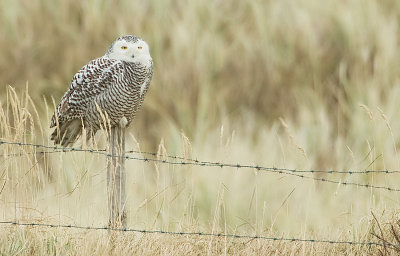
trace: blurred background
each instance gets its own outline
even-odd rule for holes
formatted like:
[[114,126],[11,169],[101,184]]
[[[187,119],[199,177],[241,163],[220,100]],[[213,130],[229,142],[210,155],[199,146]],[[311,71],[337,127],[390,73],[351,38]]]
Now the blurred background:
[[[171,154],[208,160],[300,169],[370,170],[399,169],[400,121],[398,117],[400,90],[399,77],[400,57],[399,38],[400,2],[396,0],[355,0],[341,1],[297,0],[267,1],[263,0],[157,1],[1,0],[0,5],[0,99],[3,110],[1,138],[49,144],[49,120],[54,109],[52,98],[57,104],[67,89],[73,75],[90,60],[102,56],[115,38],[127,34],[137,35],[149,43],[155,67],[150,89],[143,106],[129,130],[131,134],[126,148],[150,151],[162,150]],[[130,202],[133,224],[158,225],[186,219],[179,214],[188,211],[192,225],[212,226],[218,221],[232,227],[244,226],[252,230],[309,231],[345,228],[354,231],[373,208],[378,211],[399,206],[398,194],[332,185],[277,175],[229,170],[175,167],[129,162],[128,168],[139,169],[132,179],[135,185],[132,191],[136,199]],[[87,209],[87,222],[95,213],[81,205],[91,205],[82,195],[90,190],[92,179],[99,178],[98,192],[104,190],[105,167],[91,156],[81,156],[77,155],[48,157],[43,165],[35,165],[32,177],[23,176],[28,187],[34,179],[39,185],[31,191],[37,198],[51,194],[48,190],[66,193],[79,184],[68,200],[78,205],[75,209]],[[393,176],[371,175],[356,176],[337,175],[332,178],[388,186],[397,185]],[[68,212],[67,203],[57,198],[54,210],[48,205],[40,207],[47,217],[61,208]],[[32,167],[27,155],[26,164],[16,162],[5,166],[10,179],[18,173],[10,170]],[[11,181],[2,196],[6,207],[6,195],[17,195]],[[82,212],[72,211],[66,214],[76,221]],[[94,202],[102,203],[99,195],[91,191]],[[13,102],[21,102],[17,112],[11,111]],[[15,209],[5,209],[3,215],[15,215]],[[23,191],[20,200],[24,204],[28,191]],[[172,188],[164,192],[163,182]],[[169,207],[168,213],[161,214],[163,207]],[[224,214],[224,222],[215,215]],[[8,148],[7,153],[18,149]]]

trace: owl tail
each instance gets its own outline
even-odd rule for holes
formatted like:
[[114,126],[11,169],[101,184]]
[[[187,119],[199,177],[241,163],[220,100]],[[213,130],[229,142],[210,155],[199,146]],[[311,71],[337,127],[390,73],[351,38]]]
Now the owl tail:
[[59,124],[51,135],[51,140],[53,140],[55,145],[56,144],[60,144],[64,147],[70,146],[71,145],[78,139],[82,132],[82,124],[81,120],[77,119],[73,119],[64,123]]

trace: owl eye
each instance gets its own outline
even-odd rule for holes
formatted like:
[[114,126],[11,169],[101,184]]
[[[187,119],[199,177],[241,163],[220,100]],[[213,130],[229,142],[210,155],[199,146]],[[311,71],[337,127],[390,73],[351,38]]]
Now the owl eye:
[[121,46],[121,49],[125,50],[129,47],[126,46]]
[[138,49],[142,49],[142,46],[138,46]]

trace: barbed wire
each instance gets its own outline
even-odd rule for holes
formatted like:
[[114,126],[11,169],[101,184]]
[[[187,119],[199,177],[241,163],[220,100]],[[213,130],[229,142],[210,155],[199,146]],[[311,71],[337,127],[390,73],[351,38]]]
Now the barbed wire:
[[[352,170],[345,171],[327,170],[300,170],[287,168],[267,167],[260,166],[254,165],[232,164],[228,164],[219,162],[205,161],[183,157],[169,155],[152,152],[141,151],[137,150],[130,150],[125,152],[127,154],[131,154],[135,153],[145,155],[150,155],[156,157],[165,157],[171,159],[188,161],[191,162],[196,163],[196,165],[211,165],[217,167],[227,167],[244,168],[260,170],[264,170],[283,171],[299,173],[311,173],[340,174],[370,174],[374,173],[379,174],[400,174],[400,170],[366,170],[362,171]],[[65,147],[49,146],[37,144],[14,142],[8,142],[0,140],[0,144],[8,144],[22,146],[30,146],[38,148],[39,147],[41,148],[52,149],[52,151],[41,151],[21,153],[16,153],[6,154],[0,155],[0,157],[21,156],[32,154],[48,154],[55,153],[78,152],[82,152],[99,153],[109,157],[118,157],[105,153],[107,149],[85,149],[70,147]],[[143,159],[134,158],[132,159],[137,160],[143,160],[147,161],[160,160],[158,159],[154,159],[142,158]],[[126,157],[128,160],[133,158]]]
[[[314,173],[337,174],[347,174],[351,175],[356,174],[373,174],[371,173],[380,174],[400,174],[400,170],[366,170],[362,171],[352,170],[345,171],[327,170],[301,170],[285,168],[269,167],[258,166],[250,165],[244,165],[232,164],[227,164],[219,162],[206,161],[202,161],[185,157],[174,156],[160,153],[150,152],[135,150],[131,150],[124,152],[127,154],[131,154],[135,153],[143,155],[150,155],[154,157],[165,157],[170,159],[181,160],[197,163],[199,165],[203,164],[212,165],[218,167],[229,167],[246,168],[260,170],[264,170],[266,169],[278,171],[283,171],[301,173]],[[74,148],[62,148],[56,147],[60,150],[46,151],[41,151],[20,153],[16,153],[6,154],[0,155],[0,157],[17,157],[36,154],[43,154],[62,153],[78,151],[91,152],[91,153],[106,152],[106,149],[87,150]]]
[[387,245],[392,246],[400,246],[400,245],[392,244],[387,242],[383,243],[376,242],[370,241],[366,242],[348,241],[325,240],[315,239],[292,238],[282,237],[273,237],[258,235],[246,235],[223,233],[192,232],[178,232],[158,230],[150,230],[127,228],[117,228],[103,227],[85,226],[71,225],[59,224],[37,223],[32,222],[28,223],[24,223],[13,221],[0,221],[0,224],[6,225],[23,226],[39,227],[58,228],[68,228],[90,230],[103,230],[108,231],[127,232],[131,232],[147,234],[162,234],[166,235],[187,236],[226,237],[228,238],[239,239],[262,240],[296,242],[320,243],[333,244],[345,244],[353,246],[359,245],[360,246],[383,246]]
[[[300,173],[326,173],[328,174],[339,173],[343,174],[372,173],[372,171],[333,171],[301,170],[281,168],[271,167],[266,167],[255,165],[234,164],[218,162],[202,161],[173,156],[169,156],[170,159],[173,158],[180,161],[172,161],[164,159],[144,157],[134,157],[126,155],[123,157],[128,160],[135,160],[147,162],[151,162],[174,165],[178,165],[216,167],[224,168],[224,167],[240,169],[252,169],[257,171],[261,171],[281,174],[285,174],[307,179],[323,182],[339,185],[348,186],[355,186],[363,188],[380,189],[392,192],[400,192],[400,189],[383,186],[369,184],[367,183],[360,183],[344,181],[340,181],[317,177],[306,176]],[[104,150],[84,149],[80,148],[51,146],[30,143],[16,142],[11,142],[0,140],[0,145],[4,144],[22,146],[27,146],[52,150],[51,152],[85,152],[102,155],[108,157],[118,157],[117,155],[113,155],[108,153]],[[163,156],[156,153],[145,152],[148,154],[152,154],[155,156]],[[382,173],[388,173],[400,172],[400,171],[383,171]],[[142,151],[127,151],[133,153],[143,153]]]

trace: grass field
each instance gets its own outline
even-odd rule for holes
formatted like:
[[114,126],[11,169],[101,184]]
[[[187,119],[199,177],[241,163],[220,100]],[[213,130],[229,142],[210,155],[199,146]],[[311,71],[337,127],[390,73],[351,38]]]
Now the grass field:
[[[386,170],[400,171],[400,121],[398,117],[400,90],[400,2],[396,0],[375,0],[321,1],[317,0],[279,1],[245,0],[217,1],[103,1],[1,0],[0,5],[0,140],[51,145],[49,123],[54,107],[67,89],[72,75],[90,60],[103,55],[111,42],[122,34],[136,34],[149,43],[155,66],[151,87],[141,111],[129,129],[127,149],[148,152],[158,152],[158,159],[164,159],[166,154],[193,159],[303,170],[370,171]],[[176,165],[130,160],[126,162],[127,172],[128,227],[137,229],[234,234],[339,241],[400,243],[397,238],[400,192],[356,186],[344,186],[343,181],[400,189],[398,173],[339,174],[317,173],[304,175],[320,180],[327,179],[343,183],[337,184],[283,174],[245,169]],[[0,221],[13,221],[101,227],[107,225],[106,182],[107,159],[102,155],[80,152],[41,153],[34,147],[2,144],[0,148]],[[130,255],[362,255],[371,254],[398,255],[400,247],[338,244],[133,233],[25,226],[0,225],[0,255]],[[106,148],[104,135],[99,134],[97,148]],[[144,153],[130,156],[143,157]]]

